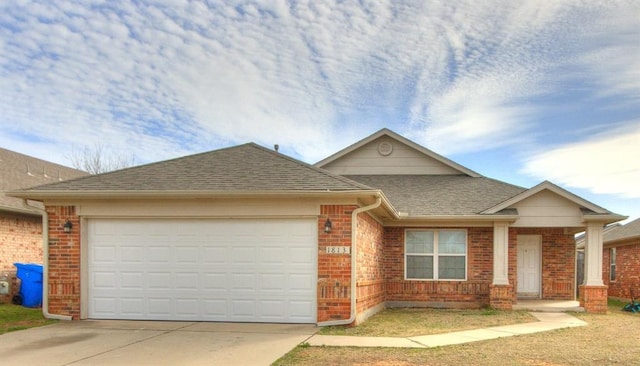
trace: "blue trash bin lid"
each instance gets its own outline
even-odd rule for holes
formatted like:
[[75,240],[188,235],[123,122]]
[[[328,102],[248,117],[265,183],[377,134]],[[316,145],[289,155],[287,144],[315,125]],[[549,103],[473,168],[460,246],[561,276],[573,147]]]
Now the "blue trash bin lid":
[[39,264],[29,263],[30,264],[18,263],[14,263],[14,267],[15,266],[19,269],[20,269],[41,273],[43,273],[43,265]]

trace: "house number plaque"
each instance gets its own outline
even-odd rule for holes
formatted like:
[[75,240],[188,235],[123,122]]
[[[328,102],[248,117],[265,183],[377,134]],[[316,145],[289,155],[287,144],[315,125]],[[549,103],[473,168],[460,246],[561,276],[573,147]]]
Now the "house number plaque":
[[327,246],[326,249],[326,253],[329,254],[350,254],[350,246]]

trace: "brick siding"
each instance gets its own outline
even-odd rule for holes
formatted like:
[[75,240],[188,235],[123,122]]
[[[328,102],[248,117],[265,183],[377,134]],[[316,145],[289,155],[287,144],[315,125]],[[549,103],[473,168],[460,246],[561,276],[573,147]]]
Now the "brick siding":
[[[80,274],[81,268],[80,263],[80,222],[73,206],[47,206],[46,210],[49,216],[49,312],[53,314],[69,315],[76,319],[80,319]],[[71,233],[64,233],[63,225],[69,219],[73,226]]]
[[636,244],[626,245],[618,245],[616,248],[616,276],[615,281],[610,281],[610,252],[609,247],[603,249],[603,281],[608,287],[608,296],[624,299],[631,299],[633,294],[636,299],[640,299],[640,243],[636,239]]
[[[385,233],[385,262],[387,285],[387,302],[407,302],[413,305],[417,302],[424,302],[430,306],[445,307],[477,307],[491,304],[489,298],[493,276],[493,228],[477,228],[469,227],[467,231],[467,281],[404,281],[404,228],[386,228]],[[573,235],[564,233],[563,228],[509,228],[509,257],[508,276],[511,288],[495,288],[492,293],[497,296],[494,302],[501,308],[509,307],[504,297],[510,295],[516,302],[517,274],[517,235],[542,235],[542,299],[555,299],[570,300],[574,298],[575,241]]]
[[[358,207],[354,205],[321,205],[320,210],[320,215],[318,219],[318,275],[317,298],[318,305],[317,314],[317,322],[348,319],[350,315],[351,283],[351,254],[328,254],[325,248],[333,246],[347,246],[351,248],[351,213]],[[323,232],[327,217],[332,221],[332,231],[328,233]]]
[[404,279],[404,236],[405,228],[385,228],[385,262],[387,286],[387,302],[407,302],[413,305],[417,302],[426,302],[429,306],[442,307],[477,307],[489,304],[489,286],[492,282],[493,264],[493,228],[467,228],[467,281],[409,281]]
[[608,309],[607,302],[607,286],[590,286],[580,285],[579,288],[579,298],[580,306],[584,307],[586,312],[597,313],[607,313]]
[[384,247],[383,243],[384,235],[384,230],[383,226],[366,213],[360,213],[357,218],[357,274],[356,278],[357,284],[357,301],[356,308],[359,315],[385,302],[386,295],[385,290],[384,265]]
[[[385,302],[395,302],[422,303],[430,306],[453,307],[476,307],[490,304],[490,293],[494,296],[494,306],[509,307],[507,298],[512,295],[515,299],[517,257],[517,234],[542,235],[542,291],[544,299],[573,299],[575,254],[573,235],[565,234],[563,229],[530,229],[510,228],[509,233],[509,279],[511,287],[491,287],[493,272],[493,228],[467,227],[467,281],[404,281],[404,228],[385,228],[365,212],[358,215],[357,252],[357,313],[361,314]],[[351,285],[351,254],[327,254],[326,247],[343,246],[351,248],[351,217],[356,205],[321,205],[317,223],[318,237],[317,322],[348,319],[350,314]],[[46,207],[49,217],[49,313],[71,315],[75,319],[80,318],[80,222],[72,206]],[[62,227],[68,218],[73,224],[72,233],[64,233]],[[324,227],[327,217],[332,221],[332,232],[324,233]],[[599,295],[591,291],[588,295],[593,297]]]
[[13,263],[30,263],[43,264],[42,218],[40,216],[24,215],[2,212],[0,215],[0,277],[5,274],[11,283],[9,293],[5,295],[0,295],[0,303],[10,303],[13,296],[19,292],[20,282],[16,277],[16,268]]

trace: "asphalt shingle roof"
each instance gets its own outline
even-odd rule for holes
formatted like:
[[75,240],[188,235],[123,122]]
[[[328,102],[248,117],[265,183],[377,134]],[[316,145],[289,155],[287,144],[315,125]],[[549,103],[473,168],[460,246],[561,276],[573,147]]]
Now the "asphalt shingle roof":
[[395,208],[400,212],[407,212],[410,216],[433,215],[475,215],[527,190],[527,189],[484,177],[472,177],[465,175],[351,175],[347,178],[363,183],[373,188],[382,190]]
[[49,191],[93,192],[106,191],[208,191],[227,192],[260,191],[328,191],[369,190],[369,187],[307,164],[252,143],[242,145],[121,170],[38,187],[28,190],[44,192]]
[[17,209],[21,211],[24,210],[20,199],[6,196],[4,192],[65,180],[87,175],[88,173],[26,155],[2,148],[0,148],[0,208],[10,210]]
[[623,225],[618,226],[613,229],[609,231],[604,233],[603,239],[604,243],[618,240],[635,237],[640,237],[640,218]]

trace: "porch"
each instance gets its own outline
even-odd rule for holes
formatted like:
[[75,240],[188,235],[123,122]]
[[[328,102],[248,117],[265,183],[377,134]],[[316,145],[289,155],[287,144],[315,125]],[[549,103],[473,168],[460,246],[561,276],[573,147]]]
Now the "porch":
[[521,310],[543,312],[583,312],[585,311],[584,307],[581,307],[579,301],[557,300],[546,300],[534,299],[536,300],[528,299],[520,299],[512,305],[512,310]]

